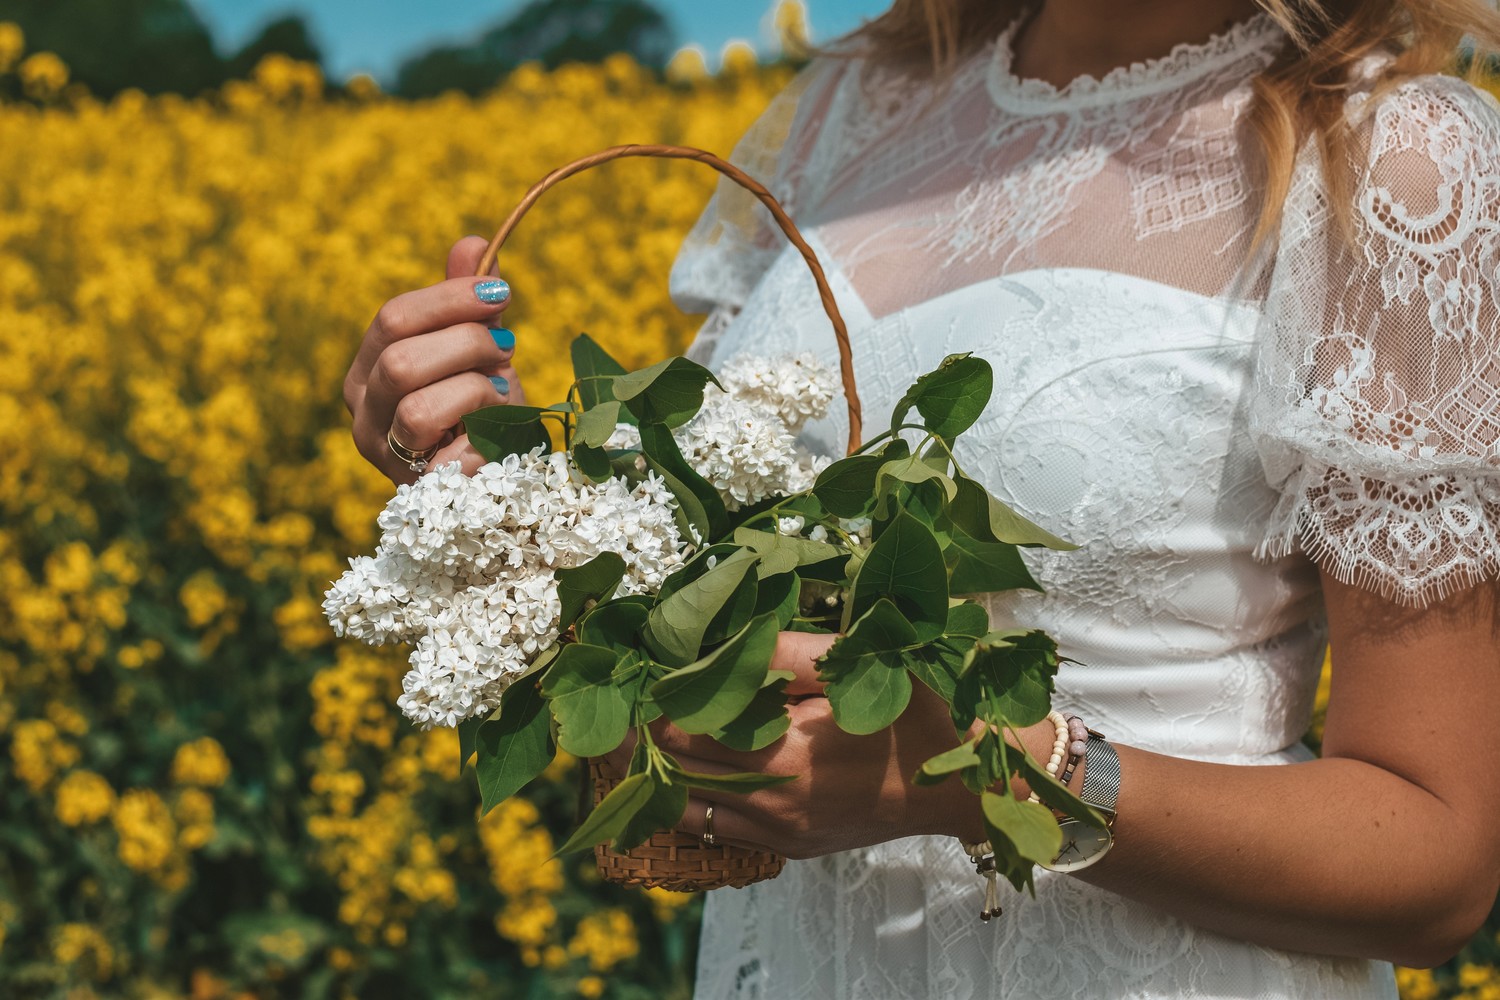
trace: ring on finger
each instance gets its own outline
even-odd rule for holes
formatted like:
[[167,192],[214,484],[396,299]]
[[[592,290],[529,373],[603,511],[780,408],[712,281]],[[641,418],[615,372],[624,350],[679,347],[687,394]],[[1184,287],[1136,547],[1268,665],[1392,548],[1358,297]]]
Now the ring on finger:
[[438,451],[438,447],[434,446],[420,451],[414,451],[396,439],[393,428],[388,430],[386,440],[389,448],[396,457],[407,464],[410,470],[419,474],[425,471],[429,462]]
[[705,829],[700,839],[706,847],[713,847],[717,846],[717,842],[713,829],[713,817],[714,807],[710,805],[706,808],[705,819]]

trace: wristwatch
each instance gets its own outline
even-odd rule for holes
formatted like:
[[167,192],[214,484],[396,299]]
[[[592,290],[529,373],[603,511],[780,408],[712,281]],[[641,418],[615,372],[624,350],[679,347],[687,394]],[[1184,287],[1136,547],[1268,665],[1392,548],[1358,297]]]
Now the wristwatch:
[[1063,835],[1062,847],[1051,863],[1043,863],[1039,867],[1056,872],[1076,872],[1097,863],[1113,846],[1112,827],[1115,819],[1121,772],[1117,754],[1101,734],[1090,730],[1084,756],[1084,782],[1079,797],[1102,814],[1107,822],[1103,828],[1095,827],[1071,816],[1064,817],[1058,822]]

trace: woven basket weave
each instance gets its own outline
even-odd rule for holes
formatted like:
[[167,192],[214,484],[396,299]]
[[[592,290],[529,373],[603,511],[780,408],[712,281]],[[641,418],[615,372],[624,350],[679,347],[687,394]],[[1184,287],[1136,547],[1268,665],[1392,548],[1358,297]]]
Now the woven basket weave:
[[[476,270],[476,276],[487,276],[510,233],[543,192],[562,180],[617,158],[641,156],[692,160],[710,167],[752,193],[768,211],[809,267],[837,339],[841,375],[849,423],[848,454],[858,449],[863,429],[848,332],[818,259],[783,208],[763,185],[720,157],[701,149],[661,145],[632,145],[611,147],[558,168],[532,186],[495,235]],[[630,886],[655,887],[684,892],[743,886],[778,875],[786,860],[775,853],[724,844],[708,847],[699,837],[674,831],[658,831],[645,843],[623,854],[602,843],[594,848],[600,873],[608,881]],[[595,805],[623,778],[600,757],[589,760]]]

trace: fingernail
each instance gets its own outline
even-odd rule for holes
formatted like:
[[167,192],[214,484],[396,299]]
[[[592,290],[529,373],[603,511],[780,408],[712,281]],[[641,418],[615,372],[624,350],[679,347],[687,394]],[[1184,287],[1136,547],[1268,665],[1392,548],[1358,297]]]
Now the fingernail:
[[504,376],[491,376],[489,380],[499,394],[508,396],[510,389],[510,383]]
[[506,281],[499,279],[491,279],[479,283],[474,286],[474,291],[478,299],[485,304],[496,305],[506,302],[511,294],[510,286]]
[[502,328],[490,328],[489,332],[495,343],[498,348],[503,351],[510,351],[515,348],[516,338],[513,332],[508,329]]

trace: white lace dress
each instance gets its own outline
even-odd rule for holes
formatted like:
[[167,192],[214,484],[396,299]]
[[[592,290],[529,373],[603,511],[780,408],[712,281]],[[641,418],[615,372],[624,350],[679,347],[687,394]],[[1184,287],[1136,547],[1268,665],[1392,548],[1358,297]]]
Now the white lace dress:
[[[908,381],[953,352],[975,351],[995,366],[996,392],[984,418],[961,440],[963,465],[1026,515],[1083,546],[1076,552],[1025,551],[1047,594],[998,595],[991,619],[1047,629],[1077,663],[1063,666],[1057,703],[1121,743],[1195,759],[1270,766],[1300,760],[1325,636],[1315,558],[1336,576],[1416,604],[1497,574],[1500,514],[1500,115],[1490,99],[1455,79],[1423,78],[1377,98],[1354,97],[1360,156],[1351,164],[1352,250],[1342,249],[1315,153],[1301,157],[1274,253],[1246,260],[1258,204],[1241,122],[1251,79],[1285,42],[1280,30],[1262,15],[1208,42],[1060,89],[1012,75],[1008,33],[984,48],[939,95],[847,59],[816,62],[748,135],[737,157],[784,196],[824,262],[850,326],[867,427],[878,429]],[[978,922],[979,885],[955,840],[914,838],[790,865],[777,880],[709,896],[698,967],[697,997],[790,1000],[917,998],[1394,998],[1389,965],[1280,952],[1218,935],[1067,876],[1038,873],[1036,899],[1012,895],[1000,921]],[[812,350],[834,358],[833,337],[805,268],[750,202],[726,188],[716,196],[673,271],[673,292],[684,307],[712,312],[694,350],[715,365],[738,353]],[[836,453],[845,431],[839,418],[809,429],[811,443]]]

